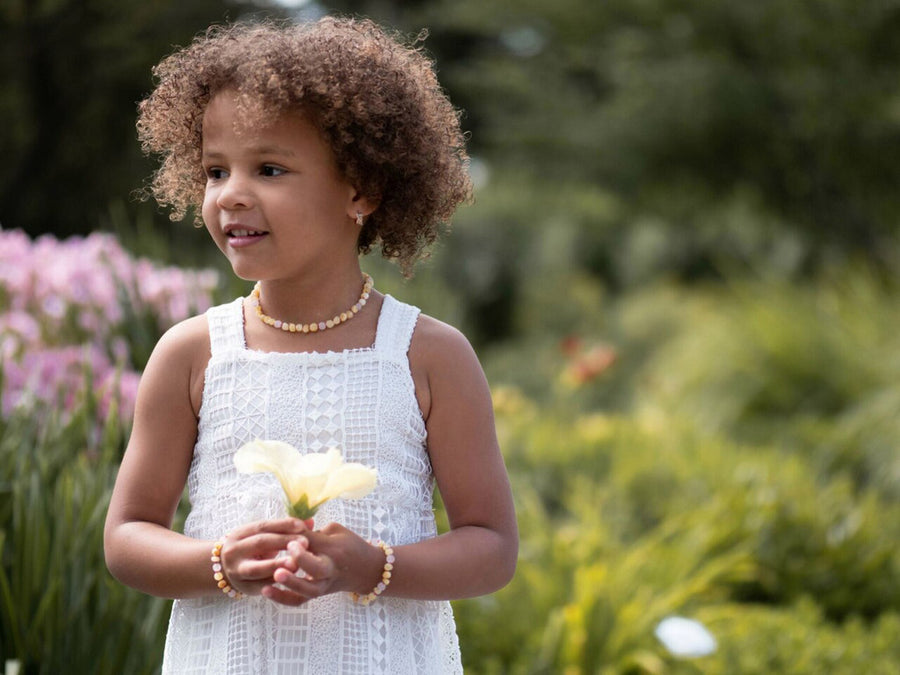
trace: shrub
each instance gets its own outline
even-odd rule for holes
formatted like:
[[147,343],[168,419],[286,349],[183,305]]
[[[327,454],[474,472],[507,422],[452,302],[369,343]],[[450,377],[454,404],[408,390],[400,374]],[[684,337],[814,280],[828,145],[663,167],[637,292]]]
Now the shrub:
[[[479,673],[624,673],[705,672],[712,656],[693,662],[676,661],[654,638],[653,629],[660,620],[675,613],[704,618],[720,607],[767,608],[776,613],[809,597],[815,598],[816,622],[822,626],[795,627],[795,632],[814,631],[836,636],[865,620],[877,621],[900,610],[900,560],[894,543],[900,535],[897,506],[872,490],[860,495],[847,477],[817,478],[806,455],[789,456],[782,449],[738,443],[697,430],[692,423],[664,415],[542,414],[517,391],[503,388],[495,392],[497,422],[516,494],[522,545],[517,573],[510,587],[490,597],[455,604],[468,671]],[[721,623],[706,623],[717,637],[726,640]],[[811,620],[808,613],[787,614],[785,621]],[[791,663],[790,655],[778,653],[771,663]]]
[[888,675],[896,672],[900,658],[900,642],[896,639],[900,631],[900,616],[895,612],[884,613],[872,624],[854,618],[842,624],[835,624],[824,618],[812,599],[804,599],[796,604],[779,607],[770,607],[742,604],[711,607],[700,610],[697,615],[718,637],[717,653],[702,659],[702,669],[673,663],[672,674],[701,672],[705,675],[768,675],[772,673],[789,673],[793,675],[859,675]]

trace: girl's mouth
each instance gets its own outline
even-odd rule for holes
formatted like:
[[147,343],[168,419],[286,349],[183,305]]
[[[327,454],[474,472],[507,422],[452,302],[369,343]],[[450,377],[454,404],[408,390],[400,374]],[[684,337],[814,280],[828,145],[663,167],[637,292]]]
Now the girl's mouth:
[[233,248],[238,248],[252,245],[260,241],[268,235],[268,232],[254,230],[246,228],[233,228],[226,231],[226,236],[229,246]]
[[234,229],[227,232],[226,236],[230,238],[238,238],[255,237],[262,236],[266,234],[265,232],[246,229]]

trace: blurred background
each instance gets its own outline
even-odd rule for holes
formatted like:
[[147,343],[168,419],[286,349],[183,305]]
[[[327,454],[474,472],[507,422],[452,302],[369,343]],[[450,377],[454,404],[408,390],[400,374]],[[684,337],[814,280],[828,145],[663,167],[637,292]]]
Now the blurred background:
[[[0,564],[0,663],[24,673],[152,673],[158,670],[169,603],[124,589],[109,577],[102,559],[102,522],[128,432],[137,378],[159,334],[175,321],[250,290],[232,274],[204,233],[136,197],[155,165],[140,153],[134,128],[136,103],[152,89],[151,66],[211,23],[272,16],[309,20],[333,11],[370,17],[411,37],[428,28],[425,45],[469,135],[476,203],[459,211],[450,231],[409,282],[376,254],[363,261],[379,287],[462,329],[474,343],[493,387],[498,430],[514,487],[522,539],[517,577],[493,596],[454,603],[466,669],[470,673],[895,673],[900,671],[900,281],[900,0],[553,0],[468,0],[235,2],[216,0],[0,0]],[[689,619],[669,632],[673,616]]]

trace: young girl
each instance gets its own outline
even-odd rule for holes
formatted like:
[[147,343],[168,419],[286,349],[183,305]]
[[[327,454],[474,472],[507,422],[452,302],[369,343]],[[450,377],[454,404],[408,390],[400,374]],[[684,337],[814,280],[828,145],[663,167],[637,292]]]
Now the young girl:
[[[165,673],[460,673],[460,658],[449,600],[489,593],[510,581],[517,554],[517,534],[509,484],[496,440],[488,385],[471,347],[459,332],[374,289],[359,267],[359,254],[377,245],[407,271],[471,189],[459,119],[437,83],[431,63],[417,49],[406,47],[370,22],[327,18],[304,26],[240,25],[210,31],[157,66],[158,86],[141,106],[138,127],[145,149],[163,156],[152,190],[180,216],[193,207],[239,277],[259,282],[252,294],[177,325],[162,337],[143,373],[132,432],[108,512],[104,546],[110,570],[120,581],[148,593],[175,599],[164,656]],[[331,500],[320,509],[314,523],[285,517],[282,490],[272,474],[238,475],[232,462],[235,449],[254,439],[282,440],[309,454],[338,446],[346,459],[378,469],[375,492],[360,500]],[[431,505],[435,481],[447,511],[450,531],[438,537]],[[169,528],[186,483],[192,504],[183,535]]]

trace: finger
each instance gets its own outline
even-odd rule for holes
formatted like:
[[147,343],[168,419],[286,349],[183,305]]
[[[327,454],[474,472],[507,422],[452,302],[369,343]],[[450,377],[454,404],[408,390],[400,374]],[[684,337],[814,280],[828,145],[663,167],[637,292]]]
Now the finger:
[[263,587],[261,591],[261,595],[277,603],[289,606],[299,606],[311,599],[292,591],[269,584]]
[[303,535],[307,539],[308,549],[314,551],[327,551],[332,543],[332,537],[320,530],[311,530],[303,533]]
[[[282,535],[258,535],[245,540],[245,544],[236,546],[236,550],[244,554],[244,562],[236,565],[251,563],[256,563],[255,567],[261,570],[269,570],[273,572],[280,566],[296,572],[299,567],[297,560],[309,547],[309,542],[304,536],[295,536],[290,538]],[[258,541],[263,545],[260,549],[252,544]],[[244,569],[250,570],[250,566]]]
[[300,555],[296,556],[295,559],[300,569],[303,569],[308,575],[317,580],[328,579],[334,577],[335,565],[332,559],[326,555],[316,555],[308,551],[303,551]]
[[319,531],[323,534],[328,535],[342,534],[351,532],[347,528],[340,524],[335,522],[329,522]]
[[296,534],[284,534],[265,533],[251,535],[239,540],[234,541],[228,540],[225,545],[226,555],[239,555],[245,558],[259,558],[272,557],[285,550],[292,541],[299,540],[303,536]]
[[296,573],[298,569],[295,562],[290,561],[293,569],[287,564],[290,559],[284,558],[276,559],[257,560],[248,560],[241,564],[235,571],[234,577],[238,580],[271,582],[274,577],[275,572],[280,569],[287,569],[292,574]]
[[290,535],[303,533],[309,529],[305,521],[295,518],[281,518],[283,519],[257,521],[242,525],[232,530],[228,536],[229,539],[241,539],[258,534],[269,533]]
[[296,559],[309,550],[309,540],[305,537],[298,537],[288,542],[286,549],[288,553],[292,558]]
[[294,593],[309,598],[315,598],[325,594],[328,583],[324,580],[313,580],[306,577],[292,574],[283,568],[275,571],[274,578],[277,584]]
[[296,561],[300,554],[308,548],[308,542],[303,536],[297,539],[289,541],[286,547],[287,556],[278,556],[275,561],[281,566],[292,572],[297,572],[299,569],[299,563]]

